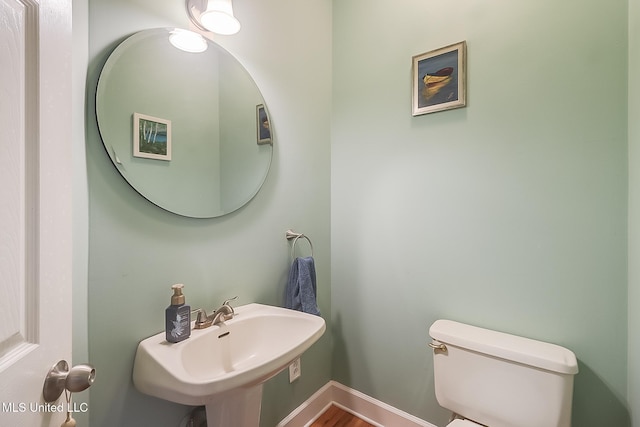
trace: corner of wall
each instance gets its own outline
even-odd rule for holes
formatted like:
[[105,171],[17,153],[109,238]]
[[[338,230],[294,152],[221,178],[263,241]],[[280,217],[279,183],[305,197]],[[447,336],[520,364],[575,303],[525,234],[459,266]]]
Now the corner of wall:
[[640,9],[640,0],[629,0],[628,69],[628,215],[628,255],[627,259],[628,279],[628,311],[627,402],[633,427],[640,427],[640,369],[636,362],[640,356],[640,338],[638,333],[640,329],[640,264],[636,261],[640,255],[640,223],[638,219],[640,215],[640,123],[637,118],[640,114],[640,85],[633,76],[637,76],[640,71]]
[[[73,364],[89,362],[88,337],[88,189],[85,146],[86,136],[85,127],[86,79],[88,64],[88,0],[72,0],[73,40],[72,88],[73,92],[72,130],[73,134],[73,275],[73,298],[72,307],[73,313],[72,338],[73,346],[72,350]],[[88,425],[88,413],[79,413],[74,415],[79,425]],[[86,403],[89,407],[90,391],[75,397],[76,403]]]

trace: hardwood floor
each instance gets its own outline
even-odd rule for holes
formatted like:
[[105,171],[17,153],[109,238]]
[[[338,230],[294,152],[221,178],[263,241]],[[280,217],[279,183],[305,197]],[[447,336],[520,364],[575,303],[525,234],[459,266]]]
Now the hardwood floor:
[[376,427],[364,421],[334,405],[332,405],[309,427]]

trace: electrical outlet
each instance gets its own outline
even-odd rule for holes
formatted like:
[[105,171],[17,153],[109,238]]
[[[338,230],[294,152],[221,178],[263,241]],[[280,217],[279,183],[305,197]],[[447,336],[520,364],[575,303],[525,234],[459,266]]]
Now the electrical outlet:
[[298,359],[294,360],[289,366],[289,379],[290,383],[291,383],[298,379],[301,375],[301,362],[299,357]]

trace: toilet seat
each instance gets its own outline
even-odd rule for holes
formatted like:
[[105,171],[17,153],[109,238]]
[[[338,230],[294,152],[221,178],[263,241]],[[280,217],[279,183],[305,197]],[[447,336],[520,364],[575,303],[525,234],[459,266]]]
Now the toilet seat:
[[476,427],[481,426],[481,425],[465,419],[455,419],[455,420],[448,424],[447,427]]

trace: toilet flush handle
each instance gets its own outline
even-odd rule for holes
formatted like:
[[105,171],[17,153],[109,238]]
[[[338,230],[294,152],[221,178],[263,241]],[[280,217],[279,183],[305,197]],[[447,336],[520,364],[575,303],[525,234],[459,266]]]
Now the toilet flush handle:
[[438,351],[447,352],[447,348],[446,345],[437,342],[437,341],[433,341],[428,344],[436,353]]

